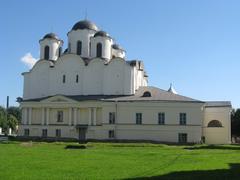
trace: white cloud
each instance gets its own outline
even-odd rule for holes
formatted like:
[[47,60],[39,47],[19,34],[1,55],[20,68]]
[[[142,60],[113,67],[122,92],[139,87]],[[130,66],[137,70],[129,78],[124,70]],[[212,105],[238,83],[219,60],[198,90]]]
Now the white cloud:
[[32,56],[31,53],[27,53],[21,58],[21,62],[22,62],[30,68],[32,68],[35,63],[36,63],[37,59]]

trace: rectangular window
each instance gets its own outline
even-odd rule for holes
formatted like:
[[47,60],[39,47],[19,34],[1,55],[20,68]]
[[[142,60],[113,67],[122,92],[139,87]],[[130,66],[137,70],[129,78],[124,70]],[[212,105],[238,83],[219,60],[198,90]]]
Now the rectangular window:
[[42,129],[42,137],[47,137],[47,129]]
[[158,113],[158,124],[163,125],[165,124],[165,113]]
[[30,132],[30,130],[28,129],[24,129],[24,136],[29,136]]
[[142,124],[142,113],[136,113],[136,124]]
[[63,122],[63,111],[58,111],[57,114],[57,122]]
[[110,112],[109,115],[109,124],[115,124],[115,112]]
[[178,142],[181,143],[187,143],[187,133],[179,133],[178,136]]
[[109,130],[109,138],[115,138],[115,134],[114,130]]
[[186,113],[180,113],[179,116],[180,120],[179,118],[180,121],[179,122],[180,125],[186,125],[187,118]]
[[59,137],[57,138],[61,137],[61,130],[60,129],[56,129],[56,137]]

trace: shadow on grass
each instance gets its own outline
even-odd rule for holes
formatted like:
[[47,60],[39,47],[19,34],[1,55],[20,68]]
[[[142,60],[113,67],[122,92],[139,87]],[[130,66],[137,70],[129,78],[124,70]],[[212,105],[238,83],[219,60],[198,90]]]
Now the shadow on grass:
[[191,179],[198,180],[239,180],[240,178],[240,164],[229,164],[230,168],[231,169],[225,169],[207,170],[191,171],[173,172],[168,174],[156,176],[149,177],[145,177],[131,178],[129,179],[136,180],[152,179],[169,180],[193,180]]
[[206,149],[210,149],[217,150],[215,149],[220,150],[240,150],[240,146],[235,146],[237,145],[233,146],[223,146],[213,145],[210,145],[206,146],[200,146],[186,147],[183,149],[192,150],[197,150]]
[[66,148],[64,149],[84,149],[88,148],[84,145],[68,145],[64,147]]

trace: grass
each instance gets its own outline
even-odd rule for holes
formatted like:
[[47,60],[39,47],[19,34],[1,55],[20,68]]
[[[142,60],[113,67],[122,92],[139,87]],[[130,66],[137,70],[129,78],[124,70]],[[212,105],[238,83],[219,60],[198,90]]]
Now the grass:
[[240,179],[240,146],[235,145],[215,146],[198,145],[192,146],[171,146],[160,144],[156,144],[138,143],[134,144],[128,143],[88,143],[85,148],[75,143],[55,143],[23,142],[9,142],[7,143],[0,143],[0,179],[78,179],[145,179],[149,178],[162,179],[195,179],[193,180],[202,179]]

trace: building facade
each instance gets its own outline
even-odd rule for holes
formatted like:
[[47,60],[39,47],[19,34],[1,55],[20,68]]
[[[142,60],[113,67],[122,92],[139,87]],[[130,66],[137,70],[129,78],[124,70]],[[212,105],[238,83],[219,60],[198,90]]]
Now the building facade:
[[102,31],[92,22],[85,20],[76,23],[68,34],[68,40],[67,49],[62,53],[63,41],[57,37],[53,32],[46,35],[39,41],[40,45],[40,58],[29,72],[22,73],[24,80],[23,98],[18,99],[22,110],[22,120],[18,134],[20,136],[34,138],[61,139],[98,140],[145,140],[162,142],[183,143],[198,143],[204,141],[210,144],[223,144],[231,142],[231,132],[230,122],[231,102],[204,102],[180,95],[178,95],[171,85],[168,91],[154,87],[148,86],[148,78],[142,61],[136,60],[127,61],[125,57],[125,50],[115,43],[112,37],[104,31]]

